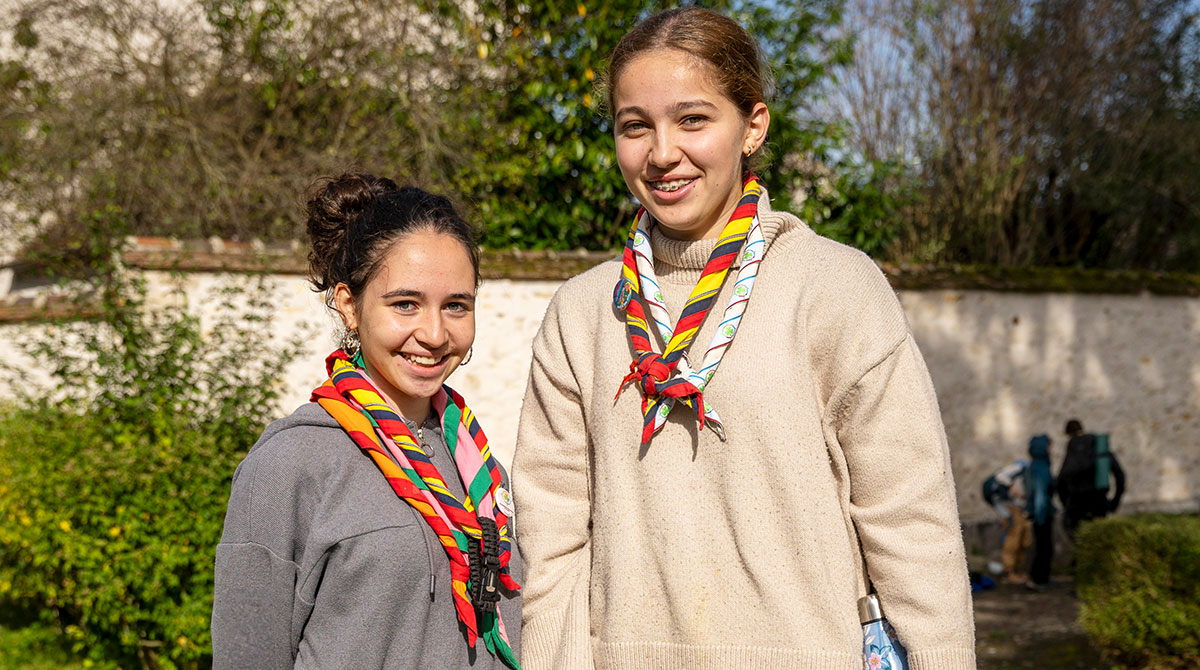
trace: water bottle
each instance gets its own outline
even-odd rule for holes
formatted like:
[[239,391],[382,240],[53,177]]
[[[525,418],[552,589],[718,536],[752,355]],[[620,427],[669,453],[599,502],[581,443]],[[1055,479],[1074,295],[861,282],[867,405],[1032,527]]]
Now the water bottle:
[[859,599],[858,606],[860,621],[863,627],[863,657],[865,670],[908,670],[908,665],[906,651],[898,639],[893,628],[884,618],[878,597],[872,593]]

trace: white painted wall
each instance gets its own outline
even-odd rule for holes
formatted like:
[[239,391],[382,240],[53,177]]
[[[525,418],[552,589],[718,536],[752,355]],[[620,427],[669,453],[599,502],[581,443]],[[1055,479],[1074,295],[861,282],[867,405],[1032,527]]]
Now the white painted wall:
[[[1079,418],[1089,430],[1110,432],[1114,449],[1128,474],[1127,509],[1196,509],[1200,502],[1200,298],[997,293],[972,291],[904,291],[900,297],[937,389],[950,444],[963,519],[982,520],[990,516],[980,498],[979,484],[991,471],[1024,454],[1030,435],[1045,432],[1053,437],[1056,466],[1066,446],[1062,428],[1067,418]],[[496,280],[484,282],[478,298],[477,335],[473,359],[449,380],[476,411],[501,462],[510,462],[530,358],[530,344],[550,299],[561,282]],[[309,391],[324,379],[323,358],[335,345],[335,322],[302,277],[280,276],[271,279],[279,317],[273,333],[264,334],[264,347],[298,332],[307,339],[307,351],[287,372],[282,413],[307,400]],[[46,325],[0,325],[0,361],[22,364],[12,342],[44,333]],[[247,276],[188,274],[186,291],[191,305],[201,305],[206,294],[223,282],[249,283]],[[170,275],[149,272],[153,304],[167,308]]]

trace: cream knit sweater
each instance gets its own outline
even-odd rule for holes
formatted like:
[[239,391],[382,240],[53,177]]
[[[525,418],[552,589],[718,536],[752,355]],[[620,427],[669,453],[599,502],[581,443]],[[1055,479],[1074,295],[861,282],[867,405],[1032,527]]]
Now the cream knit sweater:
[[[632,385],[614,403],[613,396],[633,357],[622,316],[612,307],[612,290],[620,275],[620,261],[610,261],[567,282],[556,294],[534,343],[533,366],[522,410],[513,473],[521,549],[526,561],[522,663],[526,670],[657,669],[763,669],[856,670],[862,667],[862,634],[855,603],[864,592],[863,559],[888,617],[909,649],[911,670],[958,670],[975,668],[971,600],[947,445],[933,388],[894,293],[869,257],[817,235],[791,214],[770,211],[764,200],[759,212],[769,246],[738,333],[704,395],[726,424],[727,443],[710,430],[698,431],[695,413],[677,404],[661,432],[640,448],[640,392]],[[680,242],[652,232],[656,273],[673,319],[677,317],[716,241]],[[706,350],[734,282],[727,281],[691,348]]]

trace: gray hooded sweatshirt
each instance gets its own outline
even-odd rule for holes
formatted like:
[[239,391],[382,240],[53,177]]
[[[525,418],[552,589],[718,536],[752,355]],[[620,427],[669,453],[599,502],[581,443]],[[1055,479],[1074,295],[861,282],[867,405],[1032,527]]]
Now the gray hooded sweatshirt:
[[[215,670],[443,669],[500,670],[506,666],[488,651],[481,637],[473,650],[467,646],[465,628],[458,622],[452,599],[449,559],[423,517],[393,491],[375,464],[320,405],[309,403],[270,425],[235,472],[221,543],[217,546],[212,634]],[[434,413],[423,428],[426,444],[434,450],[431,459],[456,497],[464,494]],[[514,652],[519,654],[521,611],[519,594],[505,592],[499,608]],[[510,571],[519,584],[523,577],[513,518],[509,528],[513,538]]]

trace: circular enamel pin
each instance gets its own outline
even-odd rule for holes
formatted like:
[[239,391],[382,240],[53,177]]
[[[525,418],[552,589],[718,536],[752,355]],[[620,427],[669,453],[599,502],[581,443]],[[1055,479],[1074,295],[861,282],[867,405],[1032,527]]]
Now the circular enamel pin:
[[513,518],[515,507],[511,493],[506,489],[502,487],[497,487],[494,498],[497,506],[506,516]]
[[616,310],[623,311],[627,308],[631,301],[634,293],[633,286],[628,280],[623,278],[617,284],[614,290],[613,299]]

